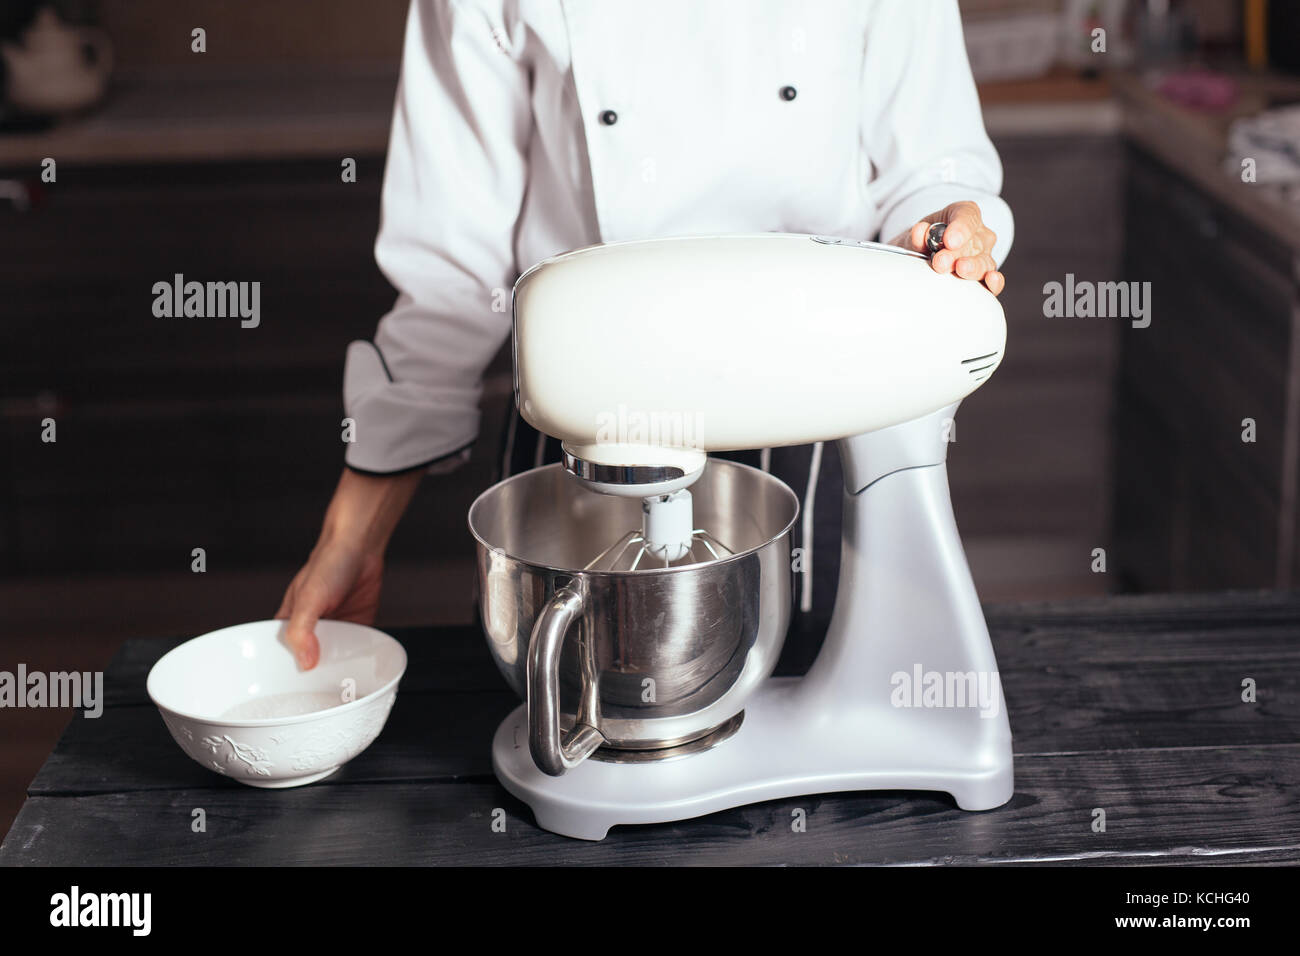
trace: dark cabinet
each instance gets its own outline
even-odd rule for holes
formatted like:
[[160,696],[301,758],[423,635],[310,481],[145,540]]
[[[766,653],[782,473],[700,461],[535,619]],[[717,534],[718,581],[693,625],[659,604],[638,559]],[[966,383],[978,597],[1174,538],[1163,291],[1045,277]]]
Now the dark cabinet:
[[1004,268],[1008,284],[1001,298],[1008,327],[1005,358],[996,376],[961,404],[956,439],[949,452],[949,472],[954,505],[971,569],[985,601],[1098,594],[1112,586],[1112,577],[1091,571],[1091,550],[1106,543],[1110,521],[1110,423],[1118,334],[1114,322],[1049,317],[1044,314],[1044,286],[1072,274],[1089,281],[1114,277],[1120,269],[1122,229],[1121,188],[1122,149],[1115,135],[1000,135],[994,140],[1004,167],[1003,195],[1015,214],[1015,240]]
[[[341,183],[338,162],[222,163],[110,169],[62,169],[42,202],[23,213],[0,204],[0,533],[0,570],[10,573],[186,571],[192,547],[206,548],[210,570],[295,564],[309,552],[342,462],[342,361],[348,340],[369,337],[394,295],[374,262],[382,157],[360,157],[358,183]],[[171,282],[176,272],[198,281],[260,282],[260,325],[242,329],[237,318],[166,318],[153,315],[154,283]],[[472,489],[457,487],[448,504],[423,501],[395,553],[427,553],[433,539],[462,538],[470,551],[463,515]],[[57,421],[57,443],[40,441],[40,421],[48,415]]]
[[[1125,277],[1151,283],[1152,317],[1150,327],[1122,329],[1116,408],[1114,563],[1127,587],[1150,590],[1274,587],[1295,584],[1296,328],[1298,294],[1293,250],[1273,246],[1235,211],[1209,196],[1141,149],[1131,146],[1127,163]],[[1254,421],[1255,441],[1243,441],[1247,418]]]

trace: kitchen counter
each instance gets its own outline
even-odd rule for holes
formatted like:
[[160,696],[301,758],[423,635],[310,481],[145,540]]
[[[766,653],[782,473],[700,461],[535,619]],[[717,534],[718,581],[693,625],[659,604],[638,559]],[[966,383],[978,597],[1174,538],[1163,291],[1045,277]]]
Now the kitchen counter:
[[105,103],[83,116],[64,119],[46,131],[0,135],[0,168],[38,165],[45,156],[70,165],[229,161],[377,155],[386,150],[397,78],[397,64],[374,64],[335,69],[266,67],[155,70],[116,75]]
[[[42,132],[0,134],[0,168],[34,166],[47,156],[71,164],[125,164],[290,159],[385,152],[397,79],[397,64],[379,63],[332,70],[262,66],[138,70],[115,76],[107,101],[84,116],[69,118]],[[1106,80],[1087,80],[1058,72],[1042,79],[986,84],[979,89],[990,136],[1104,135],[1120,129],[1120,109]]]
[[1196,110],[1174,103],[1136,75],[1120,73],[1111,80],[1122,110],[1122,132],[1127,139],[1189,180],[1215,200],[1232,209],[1257,227],[1263,239],[1269,239],[1300,256],[1300,203],[1285,201],[1276,186],[1245,182],[1225,169],[1228,129],[1235,119],[1253,115],[1271,106],[1300,101],[1300,80],[1261,74],[1236,76],[1240,92],[1232,106],[1219,110]]
[[986,131],[995,140],[1008,137],[1104,136],[1117,134],[1121,126],[1121,109],[1113,95],[1109,76],[1104,74],[1090,79],[1066,68],[1058,68],[1044,76],[1028,79],[981,83],[978,88]]
[[[409,667],[387,726],[373,746],[326,781],[282,792],[251,789],[210,773],[180,753],[144,692],[149,666],[179,640],[137,640],[126,643],[105,674],[106,709],[100,719],[75,718],[29,789],[29,797],[0,851],[0,865],[203,864],[969,864],[973,863],[1116,864],[1299,863],[1300,850],[1300,592],[1245,592],[1193,596],[1124,597],[986,608],[1016,741],[1016,789],[1008,805],[985,813],[965,813],[943,794],[876,792],[804,796],[743,807],[680,823],[616,828],[600,844],[574,841],[537,829],[527,808],[506,793],[491,776],[489,743],[497,723],[518,703],[497,675],[476,628],[394,630],[409,652]],[[793,832],[789,823],[796,808],[806,811],[806,832]],[[206,833],[190,829],[195,807],[206,811]],[[1257,702],[1242,702],[1242,681],[1255,681]],[[493,832],[494,808],[506,811],[506,833]],[[1094,827],[1104,809],[1104,832]]]

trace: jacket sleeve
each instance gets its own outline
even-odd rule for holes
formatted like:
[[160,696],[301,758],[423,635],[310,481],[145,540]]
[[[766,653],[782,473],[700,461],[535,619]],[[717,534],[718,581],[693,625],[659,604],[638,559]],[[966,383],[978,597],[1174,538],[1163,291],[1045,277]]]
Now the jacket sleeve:
[[478,432],[482,374],[510,331],[510,291],[515,275],[513,236],[526,184],[526,150],[531,131],[528,72],[519,54],[523,33],[512,34],[500,0],[413,0],[409,12],[382,194],[381,224],[374,252],[380,268],[399,293],[393,308],[380,320],[374,340],[350,343],[344,375],[344,406],[355,427],[344,458],[349,468],[384,475],[422,467],[442,471],[464,459]]
[[956,0],[927,0],[923,2],[879,2],[868,26],[861,93],[866,114],[863,124],[863,148],[874,173],[870,187],[880,227],[880,239],[887,242],[929,214],[959,200],[973,200],[979,205],[985,222],[998,235],[992,255],[1000,265],[1011,248],[1014,224],[1010,208],[999,196],[1002,183],[1002,164],[984,128],[980,104],[968,61]]

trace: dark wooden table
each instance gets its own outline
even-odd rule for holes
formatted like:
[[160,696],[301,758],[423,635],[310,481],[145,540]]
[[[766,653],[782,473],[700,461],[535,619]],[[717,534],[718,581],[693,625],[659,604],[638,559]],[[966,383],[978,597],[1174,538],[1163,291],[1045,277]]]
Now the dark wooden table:
[[[491,777],[489,745],[496,724],[517,702],[494,669],[475,629],[394,630],[409,651],[409,667],[387,727],[371,748],[324,782],[283,792],[250,789],[206,771],[181,753],[144,692],[151,664],[179,639],[127,642],[105,674],[106,709],[99,720],[76,717],[29,788],[29,797],[0,851],[0,864],[762,864],[1034,862],[1084,864],[1300,863],[1300,592],[1126,598],[987,608],[1015,738],[1017,791],[1009,805],[984,813],[962,813],[945,794],[888,792],[813,795],[753,805],[675,824],[615,828],[601,844],[569,840],[537,829],[528,808],[508,795]],[[1249,677],[1258,686],[1256,703],[1242,702],[1242,682]],[[791,832],[793,809],[806,809],[807,832]],[[203,809],[207,832],[192,830],[193,811]],[[496,808],[505,812],[506,832],[492,829]],[[1105,810],[1105,832],[1093,830],[1096,808]]]

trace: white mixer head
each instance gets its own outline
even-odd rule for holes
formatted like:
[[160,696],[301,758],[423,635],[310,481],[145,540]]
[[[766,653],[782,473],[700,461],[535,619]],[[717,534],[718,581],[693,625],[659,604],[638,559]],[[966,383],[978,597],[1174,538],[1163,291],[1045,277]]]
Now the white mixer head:
[[[708,452],[791,445],[845,438],[918,418],[967,396],[998,367],[1005,343],[1006,323],[998,300],[978,283],[934,272],[925,256],[876,243],[786,233],[640,240],[591,246],[541,261],[522,275],[514,288],[515,396],[523,417],[541,432],[562,440],[567,470],[597,492],[643,497],[648,513],[699,477]],[[677,526],[652,514],[643,529],[650,544],[672,551],[686,541],[655,541],[651,528]]]
[[998,299],[976,282],[934,272],[925,257],[896,247],[802,235],[759,234],[639,240],[587,247],[542,261],[522,275],[513,289],[516,403],[527,422],[564,443],[570,470],[611,494],[628,485],[649,485],[633,492],[677,490],[702,468],[706,452],[800,444],[853,436],[913,419],[961,399],[991,375],[1001,360],[1007,331]]

